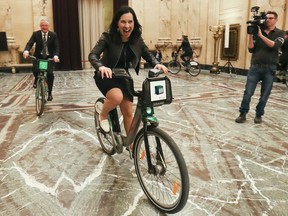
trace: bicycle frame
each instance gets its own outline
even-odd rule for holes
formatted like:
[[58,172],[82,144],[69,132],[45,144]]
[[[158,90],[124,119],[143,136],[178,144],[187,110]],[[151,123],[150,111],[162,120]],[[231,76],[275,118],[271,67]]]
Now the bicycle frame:
[[175,61],[180,62],[178,61],[179,53],[178,52],[175,52],[172,59]]
[[[113,133],[115,137],[114,141],[118,144],[126,147],[131,145],[134,141],[139,131],[140,123],[143,122],[143,128],[145,148],[147,158],[147,162],[149,173],[153,173],[157,171],[152,164],[148,140],[148,127],[158,127],[159,123],[158,119],[154,115],[154,105],[150,102],[144,101],[142,92],[135,92],[134,90],[133,95],[137,97],[137,102],[136,107],[133,119],[130,128],[128,132],[125,137],[121,132],[121,129],[118,116],[117,108],[109,112],[110,120],[112,125]],[[156,141],[158,150],[160,155],[156,155],[163,160],[164,158],[159,138],[157,137]],[[135,145],[133,145],[132,153],[134,151]]]
[[[173,59],[179,63],[180,63],[179,57],[180,59],[180,57],[178,52],[175,52],[173,58]],[[189,56],[185,56],[185,63],[189,62],[193,60],[192,56],[188,57]]]
[[44,72],[41,71],[38,76],[37,83],[36,93],[38,93],[38,88],[39,84],[38,86],[39,82],[43,82],[44,80],[44,84],[47,78],[47,72],[46,71]]
[[38,116],[41,116],[44,110],[44,105],[46,101],[45,96],[45,95],[47,91],[47,87],[46,82],[47,78],[47,74],[49,70],[50,66],[50,61],[53,61],[53,59],[36,59],[36,57],[31,55],[28,56],[34,61],[33,65],[36,64],[37,64],[37,73],[38,73],[37,80],[35,95],[36,101],[36,112]]
[[[136,108],[130,129],[127,135],[128,136],[125,136],[121,134],[121,130],[118,118],[118,114],[116,109],[113,110],[109,113],[112,118],[111,119],[113,131],[117,134],[114,135],[121,137],[122,143],[119,143],[119,139],[115,139],[116,142],[121,145],[122,144],[126,147],[131,145],[134,141],[138,133],[141,121],[143,123],[144,135],[145,149],[146,151],[147,161],[149,173],[154,172],[155,172],[155,169],[152,164],[148,140],[147,135],[148,125],[148,121],[152,127],[157,127],[159,123],[157,118],[152,114],[154,114],[154,110],[153,106],[151,107],[147,107],[143,106],[142,100],[140,96],[138,96],[138,101],[136,107]],[[162,156],[160,157],[163,158],[162,147],[161,149],[160,141],[156,140],[157,144],[157,148]],[[133,148],[132,152],[134,152],[134,147],[136,146],[133,146]]]

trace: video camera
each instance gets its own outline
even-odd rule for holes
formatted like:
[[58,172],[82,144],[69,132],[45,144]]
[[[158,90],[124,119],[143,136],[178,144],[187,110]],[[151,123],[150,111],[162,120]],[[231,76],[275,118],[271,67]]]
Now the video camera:
[[246,21],[248,22],[246,23],[250,25],[247,26],[247,33],[250,34],[257,34],[258,32],[258,27],[261,27],[259,28],[264,29],[264,27],[266,20],[266,13],[264,12],[260,12],[258,13],[260,7],[259,6],[255,6],[251,8],[251,12],[253,13],[253,20]]

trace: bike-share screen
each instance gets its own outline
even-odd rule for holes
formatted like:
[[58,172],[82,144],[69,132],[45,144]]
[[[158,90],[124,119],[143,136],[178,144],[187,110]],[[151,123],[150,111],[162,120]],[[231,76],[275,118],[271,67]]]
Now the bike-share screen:
[[158,80],[160,81],[156,81],[150,82],[150,90],[151,102],[153,102],[161,100],[166,100],[166,84],[165,80]]

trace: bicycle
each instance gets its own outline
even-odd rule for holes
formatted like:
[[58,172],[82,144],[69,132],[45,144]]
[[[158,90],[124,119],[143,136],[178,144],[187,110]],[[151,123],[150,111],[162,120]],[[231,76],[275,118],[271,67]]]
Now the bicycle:
[[172,74],[176,74],[180,72],[181,68],[184,67],[184,70],[190,74],[192,76],[197,76],[200,74],[201,70],[200,66],[198,62],[194,60],[193,53],[192,56],[192,60],[190,60],[190,59],[185,62],[181,63],[180,62],[178,59],[179,54],[178,52],[174,52],[172,56],[173,56],[173,58],[168,64],[168,68]]
[[169,42],[164,42],[164,44],[160,47],[162,48],[159,48],[163,54],[165,54],[164,58],[162,55],[162,59],[161,61],[162,63],[166,63],[170,61],[171,57],[168,55],[167,51],[167,47],[171,46],[172,44],[172,42],[168,41]]
[[[110,112],[108,118],[110,125],[110,130],[107,134],[100,128],[99,117],[105,98],[101,97],[96,100],[94,116],[96,131],[101,147],[106,154],[111,155],[118,153],[122,153],[125,146],[130,154],[130,158],[134,160],[135,171],[139,182],[142,189],[152,204],[156,206],[159,210],[168,213],[175,213],[180,211],[186,204],[189,193],[189,177],[185,161],[180,150],[172,138],[165,132],[158,127],[159,123],[158,119],[154,115],[154,107],[172,103],[172,93],[170,80],[166,77],[157,77],[161,72],[155,69],[149,70],[149,78],[145,79],[142,85],[142,91],[135,91],[133,81],[128,71],[121,69],[113,69],[113,75],[115,78],[124,79],[132,95],[138,98],[133,120],[129,131],[126,136],[122,131],[118,113],[117,108]],[[142,121],[143,127],[139,130]]]
[[36,57],[31,55],[28,56],[35,61],[36,61],[37,67],[37,68],[39,71],[39,73],[37,77],[36,89],[35,94],[35,98],[36,112],[37,116],[41,116],[42,115],[44,111],[44,107],[48,93],[47,80],[47,73],[51,65],[48,63],[54,59],[50,59],[50,58],[46,60],[42,59],[36,59]]
[[287,86],[288,89],[288,70],[286,67],[284,70],[282,69],[277,70],[276,73],[276,78],[280,80],[278,81],[280,81]]
[[161,63],[165,63],[169,62],[170,58],[170,56],[166,53],[165,52],[165,57],[162,57],[161,62]]

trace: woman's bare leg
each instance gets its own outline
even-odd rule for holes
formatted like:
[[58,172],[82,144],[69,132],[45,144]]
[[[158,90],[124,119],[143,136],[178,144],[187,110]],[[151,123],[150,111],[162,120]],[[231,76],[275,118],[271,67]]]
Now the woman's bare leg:
[[124,125],[126,133],[127,134],[128,134],[133,118],[133,102],[130,101],[125,98],[124,98],[120,105],[120,109],[123,116]]
[[100,116],[100,120],[104,120],[108,118],[108,116],[109,112],[119,105],[120,105],[124,98],[122,92],[119,88],[114,88],[110,90],[109,90],[106,95],[106,99],[103,105],[102,112],[101,110]]

